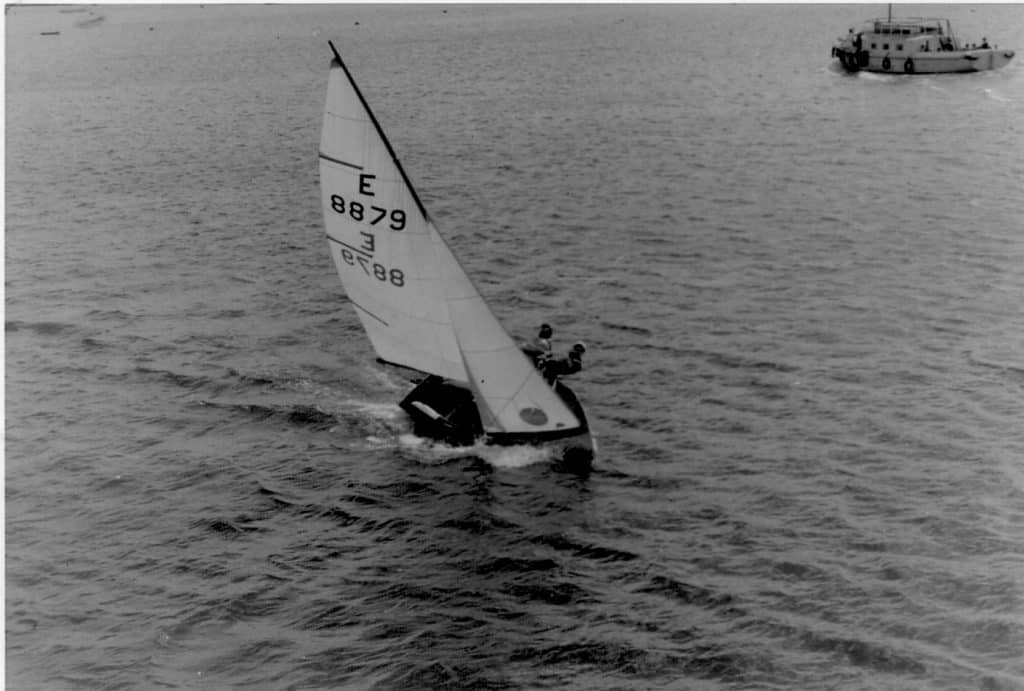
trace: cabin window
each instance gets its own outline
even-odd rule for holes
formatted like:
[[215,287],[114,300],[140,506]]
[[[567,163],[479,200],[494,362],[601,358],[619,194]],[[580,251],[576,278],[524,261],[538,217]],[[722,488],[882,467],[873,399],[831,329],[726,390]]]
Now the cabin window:
[[871,43],[871,48],[874,49],[878,48],[877,47],[877,44],[874,42]]
[[902,51],[903,49],[903,45],[901,44],[897,44],[896,49],[898,51]]
[[887,50],[889,49],[889,45],[888,43],[884,43],[883,46],[883,50]]

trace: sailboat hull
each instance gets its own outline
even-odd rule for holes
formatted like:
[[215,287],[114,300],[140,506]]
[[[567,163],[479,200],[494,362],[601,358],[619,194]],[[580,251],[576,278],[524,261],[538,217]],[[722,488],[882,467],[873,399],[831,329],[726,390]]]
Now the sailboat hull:
[[587,423],[585,414],[575,394],[561,382],[555,383],[555,391],[562,400],[576,415],[582,424],[571,429],[529,433],[524,432],[504,433],[484,431],[472,391],[458,384],[432,375],[421,381],[399,404],[412,420],[415,434],[454,446],[469,446],[482,442],[492,445],[508,446],[521,445],[539,446],[550,450],[562,466],[574,470],[589,470],[594,456],[594,442]]

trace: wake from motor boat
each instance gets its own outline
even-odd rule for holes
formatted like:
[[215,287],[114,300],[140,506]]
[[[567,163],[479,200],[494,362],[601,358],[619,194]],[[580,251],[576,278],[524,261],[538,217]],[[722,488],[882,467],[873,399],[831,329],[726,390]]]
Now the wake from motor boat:
[[884,74],[864,71],[860,71],[852,75],[856,78],[861,80],[885,83],[891,83],[899,80],[900,77],[905,75],[891,74]]

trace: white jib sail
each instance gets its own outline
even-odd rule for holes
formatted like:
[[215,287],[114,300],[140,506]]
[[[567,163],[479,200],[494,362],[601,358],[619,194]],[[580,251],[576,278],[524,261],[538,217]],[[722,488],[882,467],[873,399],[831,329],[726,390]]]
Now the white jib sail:
[[582,423],[543,379],[494,316],[430,220],[400,166],[385,137],[344,67],[336,59],[331,65],[320,149],[321,188],[325,226],[333,258],[342,282],[380,359],[467,384],[473,389],[485,430],[494,433],[529,433],[574,429]]

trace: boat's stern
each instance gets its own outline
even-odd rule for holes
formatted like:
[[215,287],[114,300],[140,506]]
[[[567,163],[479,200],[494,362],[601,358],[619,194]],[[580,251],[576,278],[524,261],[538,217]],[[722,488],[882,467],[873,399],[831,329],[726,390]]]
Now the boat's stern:
[[411,418],[415,435],[434,439],[455,446],[471,445],[483,435],[480,418],[471,392],[467,389],[447,381],[433,374],[424,379],[398,404]]
[[557,468],[570,472],[589,472],[595,455],[596,446],[583,409],[574,393],[561,382],[555,382],[555,391],[581,422],[578,427],[563,430],[532,433],[485,433],[473,395],[468,388],[431,374],[422,381],[398,404],[410,417],[416,435],[436,440],[454,446],[470,446],[483,440],[490,444],[503,445],[531,445],[547,449]]
[[855,72],[867,66],[868,60],[868,55],[866,51],[859,50],[853,37],[840,37],[833,45],[831,51],[831,55],[833,59],[837,59],[842,67],[848,71]]

